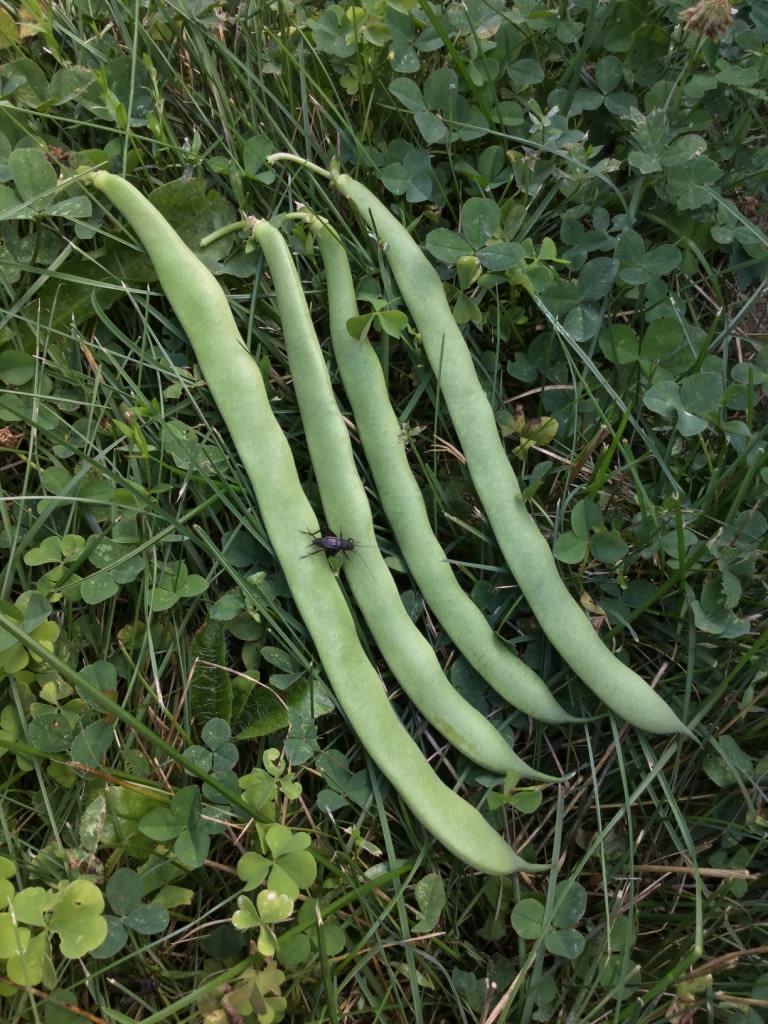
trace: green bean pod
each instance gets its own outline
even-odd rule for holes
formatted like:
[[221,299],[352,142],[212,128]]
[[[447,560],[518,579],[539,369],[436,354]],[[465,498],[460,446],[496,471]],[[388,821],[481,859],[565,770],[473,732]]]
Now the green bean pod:
[[580,605],[572,598],[558,572],[551,550],[525,507],[519,484],[501,439],[491,404],[480,382],[470,352],[448,303],[443,285],[435,269],[401,222],[364,186],[347,175],[333,171],[331,180],[336,190],[352,202],[383,244],[385,255],[416,326],[451,417],[480,500],[504,556],[543,631],[560,654],[582,680],[609,708],[638,728],[660,734],[690,732],[670,706],[642,678],[612,654],[595,631]]
[[[492,408],[479,379],[469,349],[450,309],[444,289],[436,270],[400,221],[362,184],[333,166],[329,173],[312,165],[312,169],[330,178],[333,187],[356,208],[365,224],[378,238],[401,293],[416,326],[457,433],[477,493],[504,556],[544,633],[577,675],[614,712],[640,729],[661,734],[690,732],[671,707],[642,678],[612,654],[600,638],[577,602],[573,599],[558,572],[552,552],[527,511],[520,488],[501,439]],[[270,163],[283,159],[306,163],[290,154],[273,154]]]
[[225,421],[238,454],[254,488],[262,519],[295,601],[319,655],[340,706],[365,750],[398,792],[421,824],[458,858],[481,871],[498,875],[543,868],[524,862],[476,809],[441,781],[393,711],[377,673],[364,652],[343,594],[325,558],[306,558],[306,531],[318,529],[318,521],[303,491],[289,444],[274,416],[259,367],[243,343],[225,295],[215,278],[183,241],[154,206],[126,180],[105,171],[95,171],[89,179],[123,214],[144,246],[157,272],[159,283],[189,339],[202,372]]
[[[512,771],[527,778],[550,782],[559,780],[532,769],[519,757],[491,722],[461,696],[444,674],[432,646],[410,618],[393,577],[377,545],[369,500],[358,473],[348,431],[338,408],[325,360],[291,251],[279,229],[267,220],[253,220],[251,233],[262,249],[270,272],[279,311],[291,375],[327,523],[333,531],[353,536],[356,549],[344,557],[343,571],[361,613],[383,657],[399,684],[423,715],[457,749],[478,764],[500,774]],[[335,297],[330,296],[332,312]]]
[[561,707],[541,678],[506,646],[489,625],[480,608],[460,586],[433,531],[418,484],[410,468],[400,426],[390,402],[386,381],[378,358],[370,342],[351,337],[346,323],[358,314],[354,282],[345,249],[333,230],[317,217],[309,217],[309,226],[317,238],[326,276],[330,314],[330,332],[335,358],[379,497],[402,554],[427,604],[456,646],[490,686],[509,703],[544,723],[564,723],[578,721]]

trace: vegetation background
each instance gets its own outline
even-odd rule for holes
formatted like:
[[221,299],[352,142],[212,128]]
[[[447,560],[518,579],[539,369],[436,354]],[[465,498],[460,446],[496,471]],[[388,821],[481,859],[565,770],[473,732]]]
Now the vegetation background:
[[[758,1024],[768,1016],[766,668],[766,247],[768,16],[764,5],[701,0],[694,9],[663,0],[263,2],[30,0],[0,5],[0,517],[0,968],[0,1019],[15,1022],[356,1022],[706,1021]],[[192,244],[245,214],[280,216],[303,204],[335,220],[351,256],[369,334],[375,339],[441,541],[490,621],[572,708],[597,715],[588,725],[548,728],[498,703],[447,642],[411,584],[367,478],[381,539],[409,608],[460,689],[542,770],[574,773],[563,786],[526,786],[492,777],[453,754],[384,676],[401,716],[442,775],[552,869],[546,874],[487,879],[464,868],[428,839],[366,760],[337,713],[260,522],[254,498],[145,256],[116,216],[72,182],[80,167],[102,165],[131,178]],[[325,164],[335,157],[395,208],[436,264],[488,387],[532,509],[569,583],[607,638],[696,728],[697,741],[648,737],[602,714],[541,638],[479,512],[436,387],[377,246],[311,174],[266,165],[279,149]],[[264,374],[313,500],[317,495],[261,255],[231,233],[200,253],[219,278]],[[321,334],[328,323],[322,272],[306,234],[286,225]]]

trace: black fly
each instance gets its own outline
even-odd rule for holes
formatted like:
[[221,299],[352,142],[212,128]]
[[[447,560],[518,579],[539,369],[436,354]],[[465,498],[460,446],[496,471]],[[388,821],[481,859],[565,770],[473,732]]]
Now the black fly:
[[159,983],[155,978],[148,977],[137,974],[119,974],[108,978],[109,983],[116,987],[122,993],[118,1003],[119,1009],[125,1013],[141,1006],[147,1006],[146,1000],[155,1001],[158,995]]

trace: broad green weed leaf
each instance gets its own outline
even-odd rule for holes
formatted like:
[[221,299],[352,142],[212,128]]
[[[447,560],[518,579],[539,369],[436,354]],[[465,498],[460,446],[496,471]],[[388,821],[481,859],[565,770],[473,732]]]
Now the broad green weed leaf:
[[36,986],[41,983],[44,975],[47,957],[47,937],[44,931],[32,937],[26,929],[20,929],[18,937],[19,945],[9,954],[5,972],[10,981],[25,989],[29,986]]
[[733,638],[744,635],[750,628],[749,623],[739,618],[730,610],[723,607],[706,607],[703,601],[693,600],[691,604],[696,627],[703,632],[726,638]]
[[530,788],[532,789],[523,789],[515,792],[511,792],[504,802],[522,814],[530,814],[535,812],[541,805],[543,798],[542,790]]
[[262,884],[273,864],[269,859],[254,851],[248,851],[239,858],[237,865],[237,875],[245,884],[245,891],[250,891]]
[[101,892],[98,887],[86,879],[76,879],[65,886],[55,905],[49,921],[50,930],[59,935],[61,952],[66,958],[75,959],[81,957],[101,944],[107,933],[107,923],[103,916],[104,900]]
[[515,905],[511,915],[511,923],[514,930],[521,938],[529,940],[539,939],[543,933],[544,905],[537,900],[530,898],[524,898]]
[[317,862],[310,852],[304,851],[285,855],[274,865],[269,874],[269,887],[284,894],[292,900],[297,899],[301,890],[309,888],[315,880],[317,873]]
[[47,639],[55,639],[58,635],[58,628],[54,622],[48,622],[48,618],[52,612],[52,606],[44,596],[33,591],[27,591],[16,599],[16,605],[23,613],[23,627],[27,633],[38,635],[37,631],[44,626],[51,626],[55,628],[55,632]]
[[390,92],[409,110],[414,113],[424,111],[428,108],[423,95],[417,84],[411,78],[397,78],[392,81],[388,87]]
[[555,928],[568,928],[578,923],[585,913],[587,902],[587,892],[581,884],[570,878],[557,883],[555,894],[552,923]]
[[[23,352],[3,351],[0,355],[0,381],[12,386],[20,387],[28,383],[35,376],[37,363],[31,354]],[[45,538],[46,540],[55,538]]]
[[[111,695],[117,691],[117,669],[111,662],[100,660],[83,667],[80,674],[85,681],[98,689]],[[98,707],[98,702],[93,699],[86,687],[78,687],[78,692],[82,699],[91,706]]]
[[593,557],[603,564],[615,564],[625,558],[628,552],[628,545],[622,536],[616,530],[602,529],[597,529],[590,538],[590,551]]
[[294,832],[284,825],[274,825],[269,828],[266,834],[266,841],[272,855],[275,860],[285,855],[305,850],[311,845],[311,838],[305,833]]
[[127,943],[129,939],[129,933],[122,920],[114,915],[106,914],[105,918],[107,925],[107,933],[101,944],[90,952],[92,957],[104,960],[113,959]]
[[399,310],[379,310],[374,315],[374,320],[380,329],[390,337],[398,339],[403,336],[408,326],[409,321],[407,315],[403,312]]
[[477,258],[481,265],[487,270],[499,272],[511,270],[523,264],[525,256],[523,248],[519,243],[493,240],[478,250]]
[[545,937],[544,944],[547,951],[553,955],[572,960],[578,957],[583,952],[585,945],[585,939],[582,934],[572,929],[550,931]]
[[473,248],[468,242],[455,232],[442,228],[438,228],[428,233],[426,240],[426,249],[439,261],[448,265],[455,265],[460,258],[473,255]]
[[531,59],[524,58],[515,61],[508,66],[507,71],[508,76],[517,87],[524,88],[528,86],[537,84],[543,81],[545,74],[543,69],[539,62]]
[[57,186],[57,175],[41,149],[31,148],[17,148],[10,155],[9,166],[17,192],[23,201],[30,203],[35,210],[44,210],[51,202]]
[[78,99],[89,90],[94,97],[100,90],[91,68],[72,66],[58,68],[51,77],[48,87],[48,99],[55,105]]
[[577,344],[589,341],[598,334],[603,322],[603,315],[599,309],[586,305],[573,308],[565,318],[564,327],[566,331]]
[[433,872],[419,879],[414,888],[414,893],[420,914],[420,920],[410,928],[413,933],[423,933],[430,932],[436,927],[441,914],[445,908],[446,902],[445,886],[441,876]]
[[660,277],[671,272],[681,264],[682,254],[677,245],[663,244],[649,250],[643,262],[643,266],[651,278]]
[[619,265],[619,260],[607,257],[598,257],[586,263],[579,274],[578,283],[579,298],[583,301],[596,301],[605,297],[611,290]]
[[239,930],[246,930],[250,928],[258,927],[260,920],[259,915],[254,904],[248,897],[242,895],[237,898],[237,904],[238,908],[234,913],[232,917],[232,922],[235,928]]
[[701,416],[705,416],[714,412],[718,409],[722,400],[724,387],[722,377],[719,373],[703,372],[685,378],[680,385],[680,397],[682,405],[687,411]]
[[699,135],[690,134],[674,140],[665,150],[661,157],[662,166],[667,168],[676,167],[690,167],[693,162],[707,150],[707,142]]
[[580,499],[574,506],[571,515],[571,528],[578,537],[585,539],[592,530],[603,527],[603,517],[599,507],[595,502],[589,499]]
[[618,365],[628,365],[638,360],[640,348],[639,340],[634,330],[628,324],[610,324],[599,334],[599,345],[604,356]]
[[675,354],[684,343],[685,339],[681,324],[675,318],[660,318],[651,322],[646,330],[641,342],[640,356],[643,361],[654,363],[668,358]]
[[9,912],[0,912],[0,959],[7,959],[16,954],[17,950],[26,948],[31,933],[28,928],[18,926]]
[[610,55],[601,58],[597,63],[595,67],[595,78],[602,93],[607,94],[613,93],[618,85],[623,80],[624,68],[621,62],[615,57]]
[[617,240],[615,250],[615,255],[621,262],[632,266],[643,262],[645,255],[645,244],[641,235],[633,229],[626,229],[621,234]]
[[114,739],[114,726],[106,721],[92,722],[81,731],[73,740],[70,751],[72,760],[88,767],[95,768],[101,764]]
[[737,779],[753,779],[754,771],[751,759],[738,745],[732,738],[725,736],[718,742],[718,750],[707,754],[703,764],[704,770],[708,777],[720,788],[726,788],[733,785]]
[[95,605],[107,601],[118,593],[120,586],[118,582],[110,572],[101,571],[81,580],[80,591],[82,598],[88,605]]
[[577,564],[583,561],[587,557],[588,546],[585,539],[577,536],[572,531],[568,530],[559,534],[553,546],[553,554],[557,560],[570,564]]
[[194,869],[201,867],[204,863],[210,847],[210,835],[204,828],[194,824],[183,830],[179,835],[174,844],[174,852],[182,864],[187,868]]
[[482,324],[484,320],[483,315],[478,305],[472,301],[469,297],[463,294],[459,294],[452,308],[455,320],[460,326],[469,323]]
[[328,9],[324,10],[315,18],[309,22],[313,41],[316,47],[322,52],[338,58],[347,58],[353,55],[357,49],[354,36],[348,37],[342,29],[343,10],[339,5],[334,5]]
[[501,223],[501,211],[498,205],[494,200],[480,197],[472,197],[463,204],[461,214],[461,226],[463,235],[473,249],[479,249],[499,230]]
[[707,156],[699,156],[690,167],[672,167],[667,174],[664,187],[680,210],[694,210],[711,204],[714,198],[711,187],[719,180],[721,173],[719,166]]
[[436,115],[430,111],[419,111],[414,114],[414,120],[423,138],[428,145],[434,144],[444,139],[448,133],[448,129],[445,123]]
[[166,929],[170,920],[169,911],[158,903],[140,905],[125,916],[124,921],[126,927],[139,934],[144,935],[158,934]]
[[12,901],[14,916],[18,922],[35,927],[44,927],[46,914],[56,902],[56,893],[38,886],[27,886],[15,894]]
[[458,76],[452,68],[444,66],[431,73],[426,80],[424,87],[424,99],[428,108],[432,110],[445,110],[449,109],[458,93]]
[[132,868],[119,868],[110,875],[106,885],[105,891],[107,899],[113,912],[121,917],[126,915],[140,904],[142,897],[142,884],[138,874]]
[[401,195],[405,194],[411,182],[412,176],[402,163],[398,162],[394,162],[387,165],[381,169],[380,174],[381,179],[386,188],[394,195]]
[[292,916],[295,901],[283,892],[270,889],[264,889],[257,894],[256,905],[262,923],[270,924],[285,920]]
[[29,739],[40,753],[55,753],[65,751],[70,749],[78,719],[76,715],[61,711],[47,710],[35,716],[29,726]]

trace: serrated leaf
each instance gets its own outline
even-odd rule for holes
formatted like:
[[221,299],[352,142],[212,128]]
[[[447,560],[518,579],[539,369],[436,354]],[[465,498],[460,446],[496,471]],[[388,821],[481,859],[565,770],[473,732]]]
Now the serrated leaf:
[[674,140],[664,151],[660,156],[661,165],[667,168],[675,167],[688,168],[707,150],[707,143],[700,135],[690,134]]

